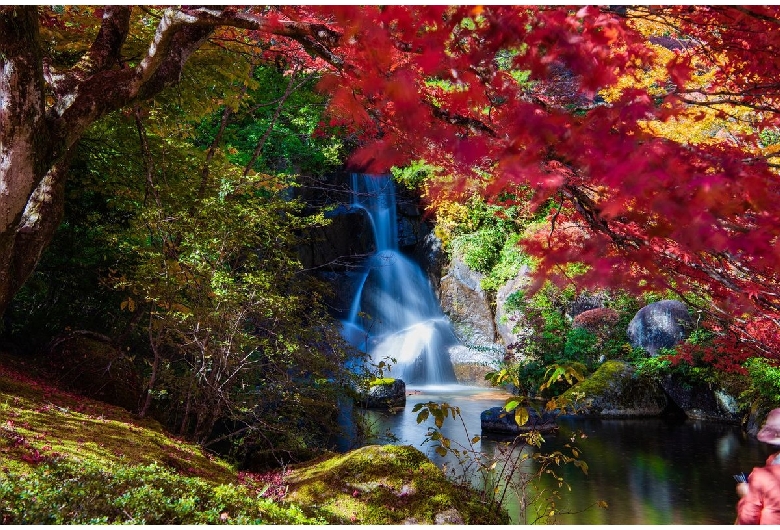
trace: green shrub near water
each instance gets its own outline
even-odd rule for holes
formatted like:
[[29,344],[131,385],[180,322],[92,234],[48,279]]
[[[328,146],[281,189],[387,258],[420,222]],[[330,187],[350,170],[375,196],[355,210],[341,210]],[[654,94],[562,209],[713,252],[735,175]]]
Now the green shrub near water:
[[267,499],[261,498],[244,486],[233,484],[212,484],[201,478],[182,476],[173,469],[155,463],[135,466],[118,466],[106,471],[93,462],[59,459],[22,471],[18,470],[0,471],[0,515],[3,524],[285,524],[316,524],[324,521],[305,516],[296,506],[284,506]]

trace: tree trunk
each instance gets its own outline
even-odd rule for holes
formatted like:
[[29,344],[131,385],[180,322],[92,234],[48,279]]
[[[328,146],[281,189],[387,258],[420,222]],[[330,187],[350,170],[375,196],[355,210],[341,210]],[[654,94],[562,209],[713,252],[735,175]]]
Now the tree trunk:
[[272,21],[243,10],[203,7],[165,8],[144,57],[132,68],[122,67],[122,50],[130,30],[132,8],[128,6],[105,6],[98,35],[76,65],[59,70],[44,56],[39,27],[39,6],[0,6],[0,319],[15,295],[35,268],[42,251],[50,242],[63,216],[65,183],[71,151],[88,127],[105,115],[142,99],[152,98],[162,90],[179,82],[185,63],[218,26],[229,26],[284,36],[334,62],[340,61],[327,48],[336,44],[338,35],[323,25],[292,21]]

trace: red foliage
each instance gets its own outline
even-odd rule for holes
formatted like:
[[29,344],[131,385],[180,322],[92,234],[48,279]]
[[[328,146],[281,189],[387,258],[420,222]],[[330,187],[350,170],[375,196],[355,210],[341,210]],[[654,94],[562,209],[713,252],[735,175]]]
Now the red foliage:
[[610,308],[597,308],[585,311],[575,316],[571,325],[576,328],[582,328],[592,333],[599,334],[614,327],[620,318],[618,312]]
[[[553,229],[526,243],[526,250],[539,259],[539,274],[566,282],[559,265],[577,261],[590,267],[578,280],[584,288],[612,286],[641,290],[673,289],[681,294],[696,293],[710,297],[713,305],[702,308],[723,320],[723,352],[736,361],[750,349],[755,354],[780,357],[775,341],[780,313],[780,279],[778,273],[780,222],[780,180],[774,168],[754,153],[755,134],[715,144],[687,145],[654,136],[639,124],[649,118],[670,119],[697,101],[682,89],[693,72],[692,59],[722,58],[708,94],[730,104],[755,110],[754,127],[780,126],[780,101],[773,90],[780,71],[780,33],[775,30],[780,18],[779,6],[675,6],[641,9],[659,16],[674,30],[677,54],[669,66],[668,95],[660,99],[639,88],[625,91],[620,100],[607,105],[593,101],[594,93],[621,75],[644,70],[653,54],[646,38],[629,27],[626,16],[617,9],[492,5],[478,8],[467,6],[321,6],[310,10],[344,35],[334,50],[345,62],[322,82],[332,96],[332,116],[351,126],[362,144],[352,160],[359,170],[380,172],[415,159],[425,159],[461,179],[433,191],[441,196],[468,190],[470,179],[484,183],[484,175],[491,175],[485,193],[489,195],[518,184],[536,191],[534,202],[559,201]],[[530,71],[530,84],[516,80],[507,69]],[[736,320],[746,314],[769,329],[746,326]]]

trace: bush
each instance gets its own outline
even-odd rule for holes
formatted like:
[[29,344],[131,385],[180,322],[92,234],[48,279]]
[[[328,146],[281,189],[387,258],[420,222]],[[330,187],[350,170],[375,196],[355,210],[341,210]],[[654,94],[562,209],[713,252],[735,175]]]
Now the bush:
[[492,227],[479,230],[475,232],[458,236],[453,242],[453,247],[456,253],[462,256],[463,260],[471,269],[485,274],[489,273],[499,260],[500,252],[504,242],[504,238],[503,233]]
[[741,400],[759,408],[765,407],[770,408],[780,406],[780,368],[767,359],[757,358],[751,358],[744,365],[748,373],[749,385],[747,389],[739,396]]
[[279,524],[309,524],[319,522],[306,517],[295,507],[286,508],[258,496],[246,487],[232,484],[214,485],[200,478],[179,476],[173,469],[154,464],[138,466],[122,466],[106,471],[93,463],[56,460],[35,467],[28,471],[0,471],[0,517],[3,524],[254,524],[262,523]]

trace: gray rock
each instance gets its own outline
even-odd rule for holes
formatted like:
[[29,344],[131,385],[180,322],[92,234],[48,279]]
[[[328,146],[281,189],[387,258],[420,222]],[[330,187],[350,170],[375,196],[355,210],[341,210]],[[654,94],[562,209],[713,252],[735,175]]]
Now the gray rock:
[[524,265],[516,277],[510,280],[499,288],[496,297],[495,325],[497,332],[501,339],[504,345],[508,345],[513,344],[519,341],[523,335],[522,329],[516,329],[520,323],[523,315],[518,311],[507,308],[507,301],[511,295],[525,288],[529,284],[528,272],[528,268]]
[[405,406],[406,400],[406,386],[404,381],[400,379],[395,379],[391,384],[372,385],[368,391],[363,392],[359,391],[357,401],[358,405],[368,408],[392,408]]
[[628,326],[627,333],[630,342],[633,347],[640,347],[647,351],[651,356],[656,356],[661,348],[672,348],[678,343],[686,339],[692,327],[693,322],[684,303],[674,300],[663,300],[646,306],[638,311]]
[[298,252],[302,265],[306,268],[314,268],[325,267],[330,270],[340,271],[349,270],[371,253],[375,251],[375,246],[371,224],[369,218],[362,209],[341,209],[337,215],[332,215],[329,225],[308,229],[301,240],[305,242],[298,247]]
[[678,376],[669,375],[661,378],[661,386],[677,408],[684,412],[686,417],[693,419],[739,423],[741,418],[736,400],[722,390],[716,389],[705,383],[691,384]]
[[657,381],[649,377],[636,377],[634,366],[620,361],[607,361],[591,376],[567,390],[562,397],[573,404],[572,409],[578,414],[611,418],[652,417],[662,415],[668,406],[668,397]]
[[541,415],[532,408],[528,407],[529,419],[523,426],[518,425],[514,418],[515,411],[508,412],[502,407],[493,407],[482,412],[480,417],[481,421],[481,428],[483,433],[509,434],[518,434],[533,431],[548,432],[557,429],[556,417],[556,413],[544,411]]
[[424,235],[419,239],[418,244],[414,247],[413,256],[414,260],[418,263],[426,274],[433,289],[437,296],[440,296],[441,281],[445,258],[441,241],[425,224],[421,224],[421,228],[425,229]]
[[441,303],[443,311],[448,315],[453,324],[457,336],[460,341],[470,345],[493,345],[496,334],[490,301],[480,284],[483,275],[471,269],[459,258],[454,258],[451,263],[447,275],[441,279]]

